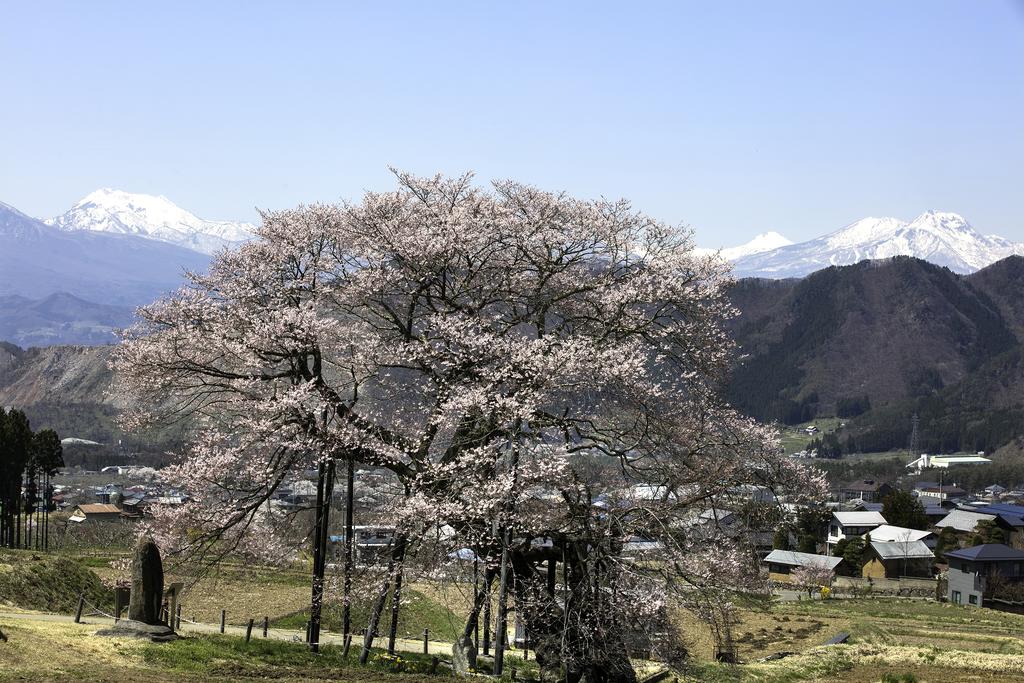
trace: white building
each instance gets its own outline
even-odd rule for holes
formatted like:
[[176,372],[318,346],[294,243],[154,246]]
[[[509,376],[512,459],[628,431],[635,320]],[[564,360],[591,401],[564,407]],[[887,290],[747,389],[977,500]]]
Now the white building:
[[935,456],[926,454],[922,454],[921,456],[908,464],[906,468],[913,468],[919,471],[929,468],[940,468],[945,469],[953,466],[970,465],[979,465],[990,464],[991,460],[981,455],[961,455]]
[[906,543],[920,541],[924,543],[928,548],[933,549],[937,540],[935,534],[929,531],[901,527],[892,525],[884,524],[869,532],[869,537],[872,542],[886,543]]
[[829,551],[841,540],[857,536],[862,536],[887,523],[885,519],[880,512],[870,511],[859,511],[855,512],[834,512],[830,522],[826,541]]

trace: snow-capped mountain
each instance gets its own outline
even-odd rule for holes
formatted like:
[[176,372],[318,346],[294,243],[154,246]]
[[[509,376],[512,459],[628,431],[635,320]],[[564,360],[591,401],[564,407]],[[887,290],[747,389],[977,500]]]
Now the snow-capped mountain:
[[698,248],[694,250],[701,254],[710,254],[718,252],[724,258],[731,261],[735,261],[743,257],[772,250],[793,244],[793,242],[777,232],[769,231],[758,235],[748,242],[738,246],[718,249]]
[[169,243],[206,254],[211,254],[224,247],[232,247],[252,238],[254,229],[252,223],[204,220],[177,206],[165,197],[131,193],[105,188],[87,195],[63,215],[44,221],[64,231],[86,231],[128,234]]
[[0,297],[19,296],[35,300],[63,291],[99,304],[132,307],[147,303],[182,284],[185,270],[203,272],[208,266],[210,257],[193,250],[136,235],[118,234],[81,230],[63,231],[48,225],[0,202]]
[[999,236],[979,234],[961,215],[945,212],[927,211],[908,223],[895,218],[865,218],[817,239],[735,258],[734,275],[773,278],[802,277],[820,269],[833,265],[850,265],[866,259],[880,259],[900,255],[913,256],[947,268],[958,273],[970,273],[1013,254],[1024,254],[1024,243],[1014,243]]

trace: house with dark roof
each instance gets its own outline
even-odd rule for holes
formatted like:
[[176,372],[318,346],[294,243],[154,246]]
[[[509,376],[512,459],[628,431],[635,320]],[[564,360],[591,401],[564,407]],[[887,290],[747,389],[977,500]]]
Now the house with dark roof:
[[863,479],[843,484],[838,490],[840,502],[847,502],[853,500],[859,500],[868,503],[879,503],[884,498],[892,493],[894,489],[887,483],[878,481],[871,479]]
[[917,493],[919,498],[923,504],[934,503],[941,503],[949,501],[959,501],[968,498],[968,492],[958,486],[945,484],[941,485],[931,486],[917,489]]
[[983,544],[978,546],[945,552],[945,556],[949,564],[947,597],[951,603],[983,606],[986,598],[992,598],[992,588],[1000,582],[1018,583],[1024,580],[1024,551],[1001,544]]
[[1024,549],[1024,506],[999,503],[994,503],[986,505],[972,505],[964,507],[982,514],[992,515],[995,524],[1004,531],[1008,545],[1018,549]]

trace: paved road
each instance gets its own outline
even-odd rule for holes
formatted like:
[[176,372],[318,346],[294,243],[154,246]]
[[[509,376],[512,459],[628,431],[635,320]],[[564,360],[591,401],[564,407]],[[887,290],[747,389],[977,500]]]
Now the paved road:
[[[74,623],[73,616],[60,614],[0,611],[0,620],[24,620],[66,623]],[[297,630],[270,628],[267,633],[269,638],[300,643],[304,641],[305,632]],[[219,624],[212,624],[187,622],[183,618],[180,633],[219,633]],[[398,638],[396,642],[396,651],[423,653],[423,639]],[[82,624],[100,626],[110,626],[115,622],[112,618],[100,615],[86,613],[82,619]],[[428,641],[429,654],[451,655],[452,643],[444,641]],[[343,645],[343,635],[321,631],[321,644]],[[226,625],[225,634],[244,637],[247,628],[243,626]],[[262,622],[257,622],[253,628],[252,639],[262,639]],[[362,644],[362,636],[354,635],[352,647],[356,651]],[[386,644],[387,636],[375,638],[374,644],[379,647]]]

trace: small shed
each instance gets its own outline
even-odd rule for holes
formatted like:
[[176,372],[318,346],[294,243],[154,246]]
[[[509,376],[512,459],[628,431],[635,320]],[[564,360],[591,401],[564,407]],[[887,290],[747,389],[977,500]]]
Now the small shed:
[[844,559],[836,557],[776,549],[768,554],[762,562],[768,568],[770,580],[786,582],[790,581],[789,575],[794,569],[807,566],[823,566],[835,572]]
[[121,518],[121,510],[116,505],[104,503],[98,503],[94,504],[83,504],[76,506],[71,515],[68,521],[77,523],[90,522],[116,521]]

